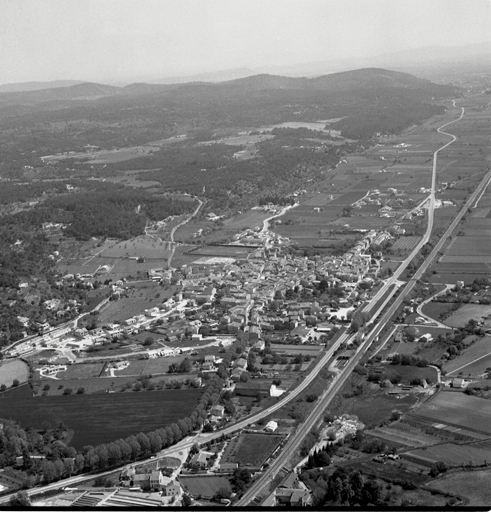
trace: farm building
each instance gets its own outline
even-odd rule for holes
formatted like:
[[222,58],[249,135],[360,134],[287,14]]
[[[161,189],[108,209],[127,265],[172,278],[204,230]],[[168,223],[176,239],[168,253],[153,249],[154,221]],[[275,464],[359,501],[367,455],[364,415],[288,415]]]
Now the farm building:
[[265,431],[267,432],[271,432],[271,433],[277,430],[278,426],[277,422],[273,421],[269,421],[264,428]]
[[452,384],[451,384],[453,388],[463,388],[465,387],[465,383],[464,379],[460,378],[455,378],[457,379],[453,379]]
[[270,393],[271,383],[267,382],[250,381],[245,383],[241,382],[237,382],[235,389],[235,396],[257,396],[258,394],[263,398],[269,396]]

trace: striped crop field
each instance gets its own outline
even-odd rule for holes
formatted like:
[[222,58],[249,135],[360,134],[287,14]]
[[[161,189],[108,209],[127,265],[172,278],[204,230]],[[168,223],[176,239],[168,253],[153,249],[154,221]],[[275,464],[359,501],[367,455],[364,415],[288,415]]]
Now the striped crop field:
[[400,238],[393,244],[392,249],[399,250],[411,250],[415,248],[421,239],[421,237],[417,236],[405,236],[407,237],[402,237]]

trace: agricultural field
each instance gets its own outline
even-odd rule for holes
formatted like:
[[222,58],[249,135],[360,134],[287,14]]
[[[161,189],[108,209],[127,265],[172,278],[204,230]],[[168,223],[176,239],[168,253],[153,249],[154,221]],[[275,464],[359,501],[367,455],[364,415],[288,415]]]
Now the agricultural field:
[[11,361],[0,362],[0,386],[4,385],[8,388],[12,386],[15,379],[20,384],[27,382],[29,374],[29,368],[27,364],[20,360],[15,360]]
[[24,391],[25,387],[7,392],[2,400],[2,416],[17,421],[25,428],[41,429],[43,422],[47,421],[54,425],[60,421],[76,431],[71,444],[78,450],[84,446],[105,443],[134,434],[151,431],[174,422],[192,412],[202,392],[201,390],[175,390],[108,394],[56,396],[45,396],[33,397],[29,390]]
[[392,250],[411,250],[415,248],[421,239],[421,237],[417,236],[403,236],[394,242],[392,246]]
[[115,301],[109,302],[107,306],[101,309],[98,319],[100,325],[117,321],[123,321],[136,315],[143,313],[145,309],[149,309],[155,307],[160,307],[164,301],[172,295],[173,291],[173,287],[164,288],[155,283],[145,281],[144,286],[133,286],[126,290],[127,296]]
[[100,257],[115,258],[141,257],[147,259],[153,259],[166,260],[170,254],[169,242],[154,237],[143,235],[131,239],[120,242],[107,249],[100,253]]
[[[490,366],[489,361],[491,358],[491,337],[487,336],[482,338],[481,338],[465,350],[463,354],[446,363],[443,369],[446,370],[448,375],[461,371],[466,375],[469,373],[472,375],[476,375],[474,362],[479,362],[483,369],[479,374],[483,374],[486,367]],[[474,367],[472,371],[470,367]]]
[[248,434],[246,433],[239,436],[230,441],[223,454],[221,460],[223,463],[228,462],[236,462],[241,466],[248,466],[260,468],[278,446],[284,438],[284,436],[271,434]]
[[491,319],[491,305],[469,304],[464,304],[449,317],[445,321],[446,324],[452,327],[463,327],[472,319],[478,321],[482,319],[485,326],[490,327],[491,325],[491,320],[486,320],[489,316]]
[[420,432],[406,431],[398,428],[384,427],[379,427],[368,431],[367,432],[368,435],[391,442],[395,442],[410,447],[418,447],[431,445],[440,441],[439,438]]
[[430,301],[422,307],[423,314],[433,319],[440,321],[440,316],[449,313],[454,305],[454,304],[450,303],[438,302]]
[[393,354],[408,355],[412,354],[418,350],[419,346],[417,343],[409,342],[399,342],[394,344],[394,346],[390,348],[386,347],[388,354]]
[[491,461],[491,450],[480,447],[476,447],[472,445],[460,445],[452,443],[445,443],[435,446],[431,446],[409,452],[411,456],[420,457],[435,462],[440,461],[444,462],[447,466],[459,466],[463,464],[467,464],[475,466],[482,465]]
[[491,239],[483,236],[457,236],[452,240],[443,257],[441,262],[448,263],[491,263]]
[[464,497],[469,500],[467,505],[471,507],[474,506],[488,507],[491,502],[491,487],[488,485],[491,477],[491,469],[479,471],[463,471],[445,475],[426,484],[424,488],[439,490]]
[[363,190],[363,185],[357,184],[356,188],[361,188],[361,190],[351,191],[347,192],[336,197],[328,203],[329,206],[350,205],[364,197],[367,193],[370,188],[374,187],[374,183],[370,183],[368,190]]
[[268,212],[256,210],[249,210],[249,211],[226,220],[225,219],[223,223],[226,230],[236,231],[246,229],[246,228],[253,229],[257,227],[263,228],[263,221],[275,215],[275,214]]
[[385,393],[372,396],[362,396],[351,399],[347,399],[343,407],[342,413],[353,414],[357,416],[361,422],[365,424],[367,428],[379,425],[390,418],[392,411],[397,410],[403,412],[407,412],[417,401],[417,397],[413,394],[407,395],[399,399],[392,395],[386,395]]
[[217,246],[211,245],[209,246],[199,247],[198,249],[190,251],[189,255],[190,254],[197,258],[201,258],[205,256],[216,257],[241,258],[245,258],[255,249],[251,248],[230,245],[222,246]]
[[442,391],[435,396],[430,400],[419,407],[415,413],[410,415],[416,418],[421,417],[427,420],[458,427],[462,427],[491,435],[491,401],[461,393],[446,391]]
[[199,496],[206,499],[211,499],[222,487],[231,491],[233,490],[229,481],[226,477],[214,476],[190,476],[180,475],[179,481],[190,495],[195,498]]
[[299,355],[297,354],[309,355],[315,358],[323,348],[323,346],[317,345],[295,345],[281,344],[277,344],[271,343],[271,350],[279,354],[292,355]]

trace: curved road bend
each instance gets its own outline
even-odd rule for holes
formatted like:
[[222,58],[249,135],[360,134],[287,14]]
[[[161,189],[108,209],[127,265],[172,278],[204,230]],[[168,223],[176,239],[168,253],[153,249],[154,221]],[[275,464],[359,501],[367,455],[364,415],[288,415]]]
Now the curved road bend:
[[[384,285],[375,295],[370,303],[366,306],[365,311],[369,312],[372,308],[383,296],[392,284],[395,284],[396,280],[400,277],[408,265],[420,252],[422,248],[430,239],[433,228],[434,221],[435,197],[437,174],[437,161],[439,152],[443,150],[458,139],[455,135],[442,131],[442,128],[459,121],[463,118],[465,111],[464,107],[460,107],[461,111],[460,115],[457,119],[447,122],[438,128],[437,132],[451,137],[451,140],[434,152],[433,159],[431,186],[431,191],[429,196],[428,215],[428,222],[426,231],[421,240],[409,255],[393,273],[393,275],[388,279]],[[453,106],[456,107],[454,99]]]
[[195,198],[199,203],[197,207],[193,213],[189,217],[185,219],[177,225],[172,229],[170,235],[171,253],[167,262],[168,269],[172,269],[171,265],[174,255],[175,251],[175,245],[174,236],[176,231],[181,227],[187,223],[196,216],[204,203],[204,202],[200,200],[196,195]]
[[[345,332],[338,339],[301,383],[295,389],[269,408],[257,414],[220,431],[208,434],[200,434],[194,437],[185,439],[176,445],[161,452],[157,458],[191,447],[196,442],[203,443],[241,429],[272,413],[293,399],[310,384],[321,369],[328,361],[340,344],[348,339],[349,335]],[[315,422],[315,417],[319,415],[319,411],[323,410],[340,388],[354,367],[373,341],[393,315],[405,296],[415,283],[418,275],[423,269],[425,261],[413,279],[392,303],[382,317],[359,347],[342,372],[334,380],[331,387],[320,400],[299,431],[308,431]],[[38,488],[34,488],[27,491],[30,496],[70,485],[78,484],[94,478],[94,474],[89,476],[77,476]],[[291,453],[291,449],[284,449],[274,463],[257,483],[253,485],[253,490],[261,482],[269,481],[266,477],[272,475],[274,469],[281,466]],[[457,138],[451,135],[454,139],[434,153],[434,163],[432,183],[432,193],[433,201],[430,202],[431,222],[433,222],[434,196],[434,185],[436,181],[436,163],[437,153],[452,143]],[[427,259],[430,260],[438,246],[455,227],[457,223],[466,211],[467,204],[454,221]],[[491,170],[473,194],[467,203],[475,199],[483,186],[488,184],[491,174]],[[413,251],[408,259],[400,265],[405,268],[418,251]],[[464,112],[463,107],[461,116],[457,119],[441,126],[438,130],[461,119]],[[300,435],[295,434],[291,441],[294,446],[299,441]],[[9,496],[0,497],[0,504],[9,501]],[[245,498],[252,499],[252,494],[248,491],[241,501]],[[103,476],[112,473],[114,470],[99,474]],[[369,306],[374,305],[378,300],[372,299]],[[389,282],[384,285],[385,290],[393,283]],[[144,460],[136,464],[145,464],[149,460]],[[200,204],[195,214],[199,211]]]
[[[203,444],[214,439],[217,439],[224,435],[230,434],[240,430],[256,422],[274,412],[292,400],[308,387],[320,371],[327,363],[339,346],[350,337],[345,331],[339,337],[320,359],[315,366],[296,388],[286,394],[274,404],[268,408],[258,413],[221,430],[215,432],[203,434],[202,433],[192,437],[187,437],[177,444],[162,451],[154,458],[157,460],[163,457],[168,456],[180,450],[184,450],[191,447],[196,443]],[[92,479],[96,476],[105,476],[124,468],[120,467],[95,475],[81,475],[68,478],[48,485],[27,490],[28,496],[33,496],[48,491],[76,485]],[[148,463],[148,459],[138,462],[129,464],[126,466],[133,466]],[[8,502],[11,496],[0,497],[0,504]]]

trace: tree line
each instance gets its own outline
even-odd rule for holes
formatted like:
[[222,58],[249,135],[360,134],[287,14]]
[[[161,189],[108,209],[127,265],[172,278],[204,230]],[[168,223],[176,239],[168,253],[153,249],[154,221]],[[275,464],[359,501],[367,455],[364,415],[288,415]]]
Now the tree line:
[[[216,375],[209,380],[193,412],[187,416],[169,425],[147,433],[142,432],[108,443],[104,443],[96,446],[88,445],[78,451],[66,444],[68,428],[61,424],[55,429],[50,429],[47,423],[42,434],[30,428],[24,429],[14,421],[0,420],[6,425],[0,432],[0,469],[15,465],[16,457],[23,457],[22,470],[25,476],[23,484],[24,488],[29,488],[37,484],[46,484],[62,478],[66,478],[78,473],[100,471],[145,458],[175,444],[198,428],[202,427],[207,417],[207,409],[218,402],[225,380],[229,376],[228,368],[232,360],[243,354],[246,342],[236,341],[225,354]],[[30,455],[45,455],[40,459],[32,459]]]

